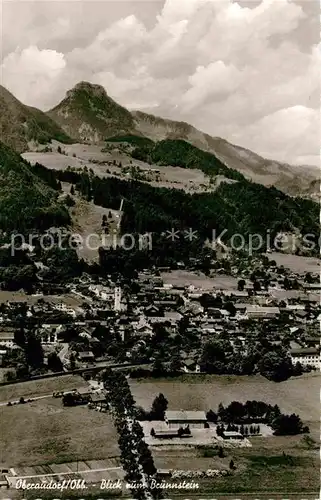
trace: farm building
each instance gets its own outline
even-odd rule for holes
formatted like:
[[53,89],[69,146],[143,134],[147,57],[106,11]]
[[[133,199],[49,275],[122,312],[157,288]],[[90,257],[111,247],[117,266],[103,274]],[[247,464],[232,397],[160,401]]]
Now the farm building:
[[195,429],[200,428],[204,428],[207,422],[206,415],[204,411],[186,411],[180,410],[182,411],[167,411],[165,414],[165,421],[168,425],[170,429],[174,429],[178,427],[184,427],[188,426]]
[[244,437],[241,433],[234,431],[224,431],[223,434],[223,439],[236,439],[240,440],[245,438]]

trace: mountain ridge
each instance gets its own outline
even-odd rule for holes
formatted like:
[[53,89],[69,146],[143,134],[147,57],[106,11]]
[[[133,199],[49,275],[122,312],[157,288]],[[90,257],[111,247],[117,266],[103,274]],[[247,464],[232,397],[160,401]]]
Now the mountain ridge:
[[[39,142],[48,142],[52,139],[68,142],[76,142],[100,144],[110,137],[131,134],[157,141],[176,139],[183,140],[202,150],[212,154],[227,167],[243,174],[245,178],[268,187],[273,186],[293,196],[306,196],[318,200],[320,195],[319,182],[316,169],[303,166],[294,166],[281,162],[264,158],[248,149],[232,144],[225,139],[211,136],[199,130],[187,122],[166,119],[137,110],[131,112],[111,98],[102,86],[83,81],[67,91],[65,98],[53,108],[45,113],[35,108],[23,105],[8,91],[2,87],[0,95],[1,125],[0,132],[2,141],[19,152],[28,150],[28,141],[33,139]],[[12,100],[14,104],[13,119],[8,118],[12,115]],[[6,92],[6,99],[1,97]]]
[[70,137],[59,127],[57,123],[40,110],[22,103],[4,87],[0,85],[0,140],[8,146],[20,153],[29,148],[28,143],[33,140],[42,143],[48,143],[52,138],[69,144],[71,141]]

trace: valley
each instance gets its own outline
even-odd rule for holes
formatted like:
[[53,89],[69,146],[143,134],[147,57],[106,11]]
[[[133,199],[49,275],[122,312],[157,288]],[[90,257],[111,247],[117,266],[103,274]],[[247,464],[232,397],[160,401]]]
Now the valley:
[[[48,113],[26,107],[4,89],[0,92],[2,139],[0,146],[0,366],[0,411],[4,434],[0,447],[1,481],[10,497],[30,500],[40,493],[31,488],[81,479],[81,496],[89,500],[101,494],[100,481],[120,481],[121,492],[104,491],[104,496],[146,500],[183,497],[175,485],[195,480],[197,492],[182,488],[191,499],[213,495],[222,500],[232,495],[295,498],[299,490],[307,499],[316,494],[318,483],[318,459],[320,360],[320,265],[317,245],[306,247],[304,237],[307,233],[318,239],[320,231],[318,216],[318,177],[314,168],[295,167],[264,159],[247,150],[201,132],[186,123],[174,122],[139,112],[131,112],[114,101],[101,86],[81,81]],[[156,479],[174,487],[162,492],[153,488]],[[21,477],[31,486],[27,493],[15,486]],[[61,498],[74,498],[75,491],[68,487]],[[290,250],[279,242],[287,236],[290,240]],[[219,242],[214,235],[225,234]],[[262,245],[253,245],[254,236]],[[45,498],[54,498],[54,490]]]

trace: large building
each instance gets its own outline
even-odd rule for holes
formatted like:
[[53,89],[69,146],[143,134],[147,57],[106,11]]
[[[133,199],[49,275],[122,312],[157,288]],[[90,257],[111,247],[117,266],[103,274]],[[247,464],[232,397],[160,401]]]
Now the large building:
[[293,365],[300,361],[302,366],[312,366],[316,368],[316,369],[320,369],[320,349],[313,347],[307,347],[305,348],[297,348],[291,349],[290,353]]
[[246,309],[246,313],[248,317],[248,318],[259,319],[270,319],[276,317],[280,314],[280,309],[277,307],[267,307],[255,305],[247,305]]
[[205,411],[185,411],[182,410],[178,411],[167,411],[165,414],[165,421],[168,425],[171,430],[176,428],[189,426],[191,428],[198,429],[204,428],[207,421]]
[[12,348],[15,346],[14,337],[14,330],[12,329],[7,328],[3,327],[0,332],[0,345],[1,347]]

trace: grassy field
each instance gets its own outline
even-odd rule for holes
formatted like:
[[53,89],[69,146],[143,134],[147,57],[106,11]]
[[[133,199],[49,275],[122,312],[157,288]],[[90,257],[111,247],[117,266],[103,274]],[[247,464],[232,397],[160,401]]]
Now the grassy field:
[[1,417],[0,463],[9,467],[53,463],[69,462],[79,460],[92,460],[117,456],[119,455],[117,440],[117,434],[111,418],[108,414],[90,410],[85,406],[70,408],[64,408],[60,399],[48,398],[31,403],[9,407],[5,406],[0,409]]
[[27,398],[42,396],[50,394],[56,391],[70,390],[75,388],[79,389],[88,386],[87,382],[81,377],[77,375],[63,375],[63,376],[26,382],[3,386],[0,387],[0,402],[6,402],[18,399],[22,396],[26,399]]
[[320,260],[316,258],[310,257],[301,256],[284,254],[277,252],[273,252],[267,255],[270,260],[275,260],[278,266],[282,265],[287,268],[291,269],[293,272],[304,273],[308,272],[320,274]]
[[[32,164],[38,162],[51,169],[64,170],[69,166],[76,168],[82,168],[85,166],[92,169],[97,176],[102,177],[116,176],[125,179],[129,177],[121,175],[121,170],[118,166],[119,162],[124,166],[129,166],[131,160],[133,165],[138,166],[141,170],[148,171],[154,168],[160,172],[160,181],[148,181],[149,184],[160,187],[183,189],[188,192],[201,192],[207,189],[213,189],[216,187],[209,185],[209,179],[201,170],[195,169],[186,169],[178,167],[151,165],[139,160],[134,160],[126,153],[118,149],[115,143],[116,149],[110,152],[102,152],[103,143],[101,146],[93,145],[73,144],[71,145],[62,145],[62,149],[68,154],[66,155],[60,154],[56,152],[47,153],[43,152],[29,152],[23,153],[23,157]],[[96,162],[109,162],[116,161],[117,166],[102,164]],[[106,172],[108,168],[110,174]]]
[[212,278],[208,277],[204,274],[200,272],[199,273],[181,270],[177,270],[167,273],[161,273],[161,276],[164,282],[165,283],[172,284],[178,286],[184,286],[193,285],[197,288],[201,288],[210,290],[214,288],[218,289],[231,290],[237,290],[237,279],[231,276],[225,275],[218,275]]
[[[278,437],[274,436],[264,438],[256,437],[251,439],[252,448],[225,449],[226,456],[221,460],[217,455],[217,451],[210,447],[180,447],[168,446],[151,448],[157,467],[167,469],[183,469],[181,470],[228,468],[231,458],[237,467],[233,476],[211,479],[194,479],[201,486],[198,491],[170,492],[169,498],[215,498],[219,500],[230,498],[244,500],[252,498],[259,499],[300,499],[317,498],[319,479],[319,398],[320,374],[311,374],[277,384],[269,381],[260,376],[251,377],[205,376],[186,375],[174,380],[151,380],[131,381],[132,393],[138,404],[146,408],[150,407],[154,397],[161,391],[168,400],[170,409],[202,410],[216,409],[219,403],[227,404],[233,400],[244,401],[251,399],[262,400],[272,404],[278,404],[283,412],[297,412],[310,427],[310,435]],[[284,457],[283,452],[291,457]]]
[[58,295],[29,295],[22,291],[20,292],[15,292],[3,290],[0,290],[0,303],[6,303],[7,301],[16,302],[25,302],[29,305],[33,305],[37,303],[40,298],[49,303],[55,304],[59,303],[63,303],[69,306],[74,307],[80,306],[82,303],[82,301],[76,297],[70,294]]
[[146,408],[150,407],[155,396],[161,392],[169,400],[169,410],[207,410],[211,409],[216,410],[220,402],[227,404],[234,400],[245,402],[250,399],[262,400],[271,404],[278,404],[283,412],[290,413],[298,413],[305,422],[319,422],[319,390],[321,378],[319,373],[315,373],[296,378],[292,378],[282,383],[276,383],[268,380],[261,376],[245,376],[241,377],[233,376],[199,375],[187,375],[174,379],[147,379],[130,381],[132,392],[137,404]]
[[[217,451],[208,447],[195,449],[175,450],[153,449],[153,454],[156,465],[161,468],[171,468],[180,470],[207,469],[228,469],[232,458],[236,467],[232,476],[212,479],[194,479],[200,485],[196,493],[188,491],[185,498],[204,498],[204,494],[215,493],[215,498],[220,499],[229,494],[234,494],[241,499],[250,493],[261,499],[263,495],[269,493],[273,499],[279,495],[283,498],[296,498],[296,494],[304,495],[298,498],[306,498],[310,493],[313,498],[317,498],[319,479],[319,455],[316,427],[314,444],[307,444],[303,436],[262,438],[255,438],[251,440],[254,447],[245,449],[237,448],[231,450],[225,449],[225,458],[218,458]],[[173,497],[181,498],[173,493]]]

